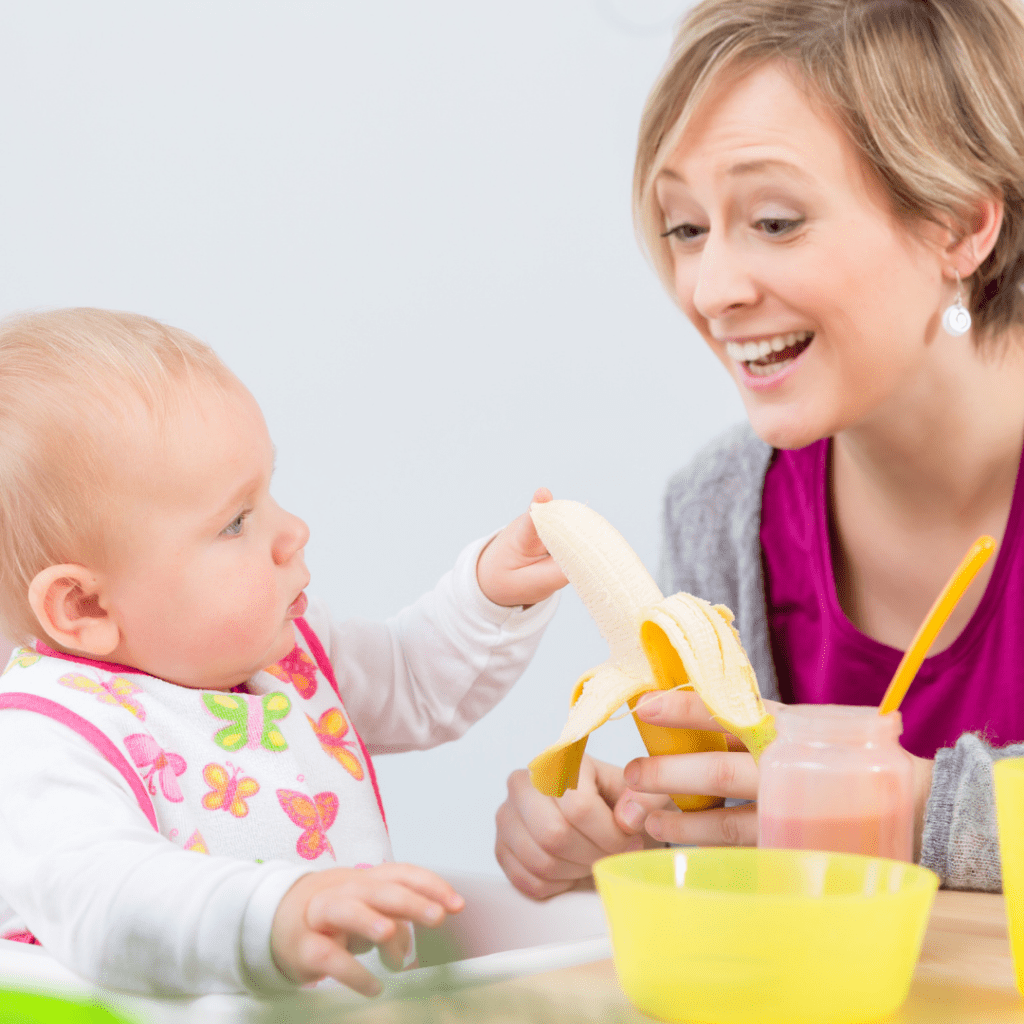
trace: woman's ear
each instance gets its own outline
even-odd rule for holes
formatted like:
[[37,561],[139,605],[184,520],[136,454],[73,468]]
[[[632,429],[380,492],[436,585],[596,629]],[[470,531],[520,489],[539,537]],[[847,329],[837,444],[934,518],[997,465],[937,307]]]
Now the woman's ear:
[[949,259],[949,274],[958,273],[962,279],[966,279],[972,275],[991,252],[996,243],[1003,220],[1004,205],[1001,199],[992,198],[979,201],[972,209],[968,233],[955,239],[947,248],[947,255]]
[[118,645],[120,638],[119,628],[101,604],[101,585],[96,575],[84,566],[73,564],[52,565],[38,573],[30,584],[28,597],[31,608],[45,635],[64,648],[102,658],[111,653]]

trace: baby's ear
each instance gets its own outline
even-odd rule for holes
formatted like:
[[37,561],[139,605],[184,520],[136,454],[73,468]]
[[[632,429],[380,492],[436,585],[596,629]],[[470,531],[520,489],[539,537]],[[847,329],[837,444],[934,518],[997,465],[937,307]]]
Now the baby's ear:
[[65,649],[84,653],[102,658],[111,653],[118,645],[120,638],[118,627],[100,603],[100,582],[95,573],[82,565],[72,564],[52,565],[38,573],[30,584],[28,597],[31,608],[45,635]]

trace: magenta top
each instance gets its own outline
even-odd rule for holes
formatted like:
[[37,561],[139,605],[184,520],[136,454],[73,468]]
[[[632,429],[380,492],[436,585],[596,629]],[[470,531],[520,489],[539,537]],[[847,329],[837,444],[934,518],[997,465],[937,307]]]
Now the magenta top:
[[[827,438],[800,450],[775,452],[765,480],[760,531],[768,622],[781,699],[787,703],[878,705],[904,652],[868,638],[849,621],[838,602],[830,551],[827,488],[831,444]],[[924,661],[901,706],[904,728],[900,743],[913,754],[931,759],[939,747],[951,747],[963,732],[977,732],[996,746],[1024,740],[1024,544],[1020,538],[1024,521],[1024,470],[1019,469],[1004,539],[998,551],[993,572],[980,604],[962,632],[949,647]]]

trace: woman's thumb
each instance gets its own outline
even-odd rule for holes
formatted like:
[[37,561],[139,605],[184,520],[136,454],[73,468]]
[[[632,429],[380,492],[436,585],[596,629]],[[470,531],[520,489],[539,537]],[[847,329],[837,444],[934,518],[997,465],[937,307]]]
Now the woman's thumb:
[[613,815],[617,824],[626,834],[632,835],[640,833],[643,829],[647,816],[653,811],[664,807],[671,802],[670,797],[657,794],[636,793],[631,790],[625,789],[615,804]]

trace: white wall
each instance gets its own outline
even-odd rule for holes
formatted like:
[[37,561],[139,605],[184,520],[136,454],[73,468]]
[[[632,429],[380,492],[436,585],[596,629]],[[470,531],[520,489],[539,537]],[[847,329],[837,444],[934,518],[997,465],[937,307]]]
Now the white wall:
[[[663,293],[636,249],[629,214],[629,185],[639,111],[670,42],[670,23],[682,0],[569,0],[232,3],[8,4],[0,44],[0,311],[81,304],[138,310],[191,330],[212,343],[261,401],[279,450],[276,496],[310,523],[313,586],[342,615],[385,616],[434,583],[464,543],[521,512],[536,485],[588,502],[618,526],[652,568],[658,555],[658,501],[665,479],[699,444],[744,414],[728,380]],[[398,858],[493,873],[493,812],[504,796],[504,778],[558,736],[575,677],[605,656],[604,644],[574,596],[566,599],[533,664],[513,694],[463,740],[438,751],[380,759],[379,770]],[[620,761],[640,750],[627,720],[594,735],[593,749]]]

